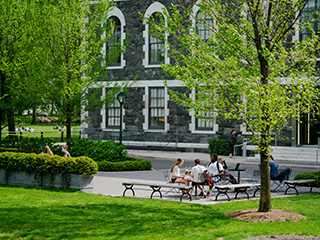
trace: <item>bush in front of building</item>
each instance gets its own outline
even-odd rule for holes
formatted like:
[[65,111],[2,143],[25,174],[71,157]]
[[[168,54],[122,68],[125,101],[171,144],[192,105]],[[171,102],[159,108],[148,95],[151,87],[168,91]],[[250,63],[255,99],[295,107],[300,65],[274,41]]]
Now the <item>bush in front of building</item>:
[[[103,141],[99,140],[79,139],[71,142],[72,147],[69,151],[72,157],[81,156],[86,156],[92,158],[98,165],[99,171],[132,171],[147,170],[151,170],[152,166],[151,161],[142,159],[133,158],[127,156],[127,151],[124,146],[112,140]],[[122,151],[122,158],[120,162],[120,151]]]
[[0,153],[0,168],[5,170],[7,174],[14,171],[19,172],[26,172],[32,174],[40,175],[53,174],[80,174],[86,176],[94,176],[98,172],[98,168],[97,164],[93,160],[88,157],[83,156],[79,157],[70,157],[66,158],[59,156],[51,156],[44,154],[38,155],[34,153],[22,153],[8,152]]
[[41,138],[29,137],[31,138],[14,135],[10,135],[0,141],[0,146],[4,148],[16,148],[18,152],[40,153],[42,152],[45,146],[49,146],[51,150],[52,150],[54,154],[61,155],[61,147],[57,146],[53,146],[54,142],[52,139],[48,138]]
[[124,160],[127,156],[127,152],[124,146],[119,144],[112,140],[103,141],[99,140],[79,139],[71,142],[72,147],[70,148],[69,153],[73,156],[87,156],[93,159],[94,161],[98,162],[105,161],[114,162],[118,162],[120,159],[120,151],[122,151],[122,156]]
[[147,170],[151,170],[152,166],[152,164],[150,160],[138,159],[129,157],[124,160],[126,161],[116,162],[111,162],[105,161],[99,162],[97,163],[100,171],[136,171]]
[[303,186],[307,186],[320,187],[320,171],[316,171],[318,172],[308,172],[300,173],[296,175],[295,174],[294,180],[299,180],[314,179],[317,181],[313,183],[309,183],[301,184]]
[[219,155],[221,155],[228,156],[231,151],[231,149],[230,145],[228,141],[224,139],[215,139],[215,138],[211,140],[209,144],[209,152],[211,153],[215,153]]

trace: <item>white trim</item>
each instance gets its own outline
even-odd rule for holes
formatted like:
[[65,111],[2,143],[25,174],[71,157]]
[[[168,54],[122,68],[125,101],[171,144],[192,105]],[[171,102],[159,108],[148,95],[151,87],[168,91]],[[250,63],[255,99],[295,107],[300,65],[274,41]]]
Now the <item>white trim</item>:
[[[88,134],[84,134],[82,130],[87,129],[89,126],[87,122],[89,114],[88,111],[85,111],[86,105],[87,104],[88,104],[87,100],[86,102],[83,106],[82,104],[81,119],[81,138],[88,138]],[[88,89],[86,89],[85,92],[85,94],[88,94]]]
[[[106,118],[107,114],[107,110],[105,106],[105,104],[103,104],[103,105],[100,112],[102,119],[100,125],[102,131],[118,131],[121,129],[113,128],[109,128],[105,127],[107,126]],[[106,95],[106,87],[103,87],[102,90],[102,94],[101,99],[104,99]],[[122,107],[122,116],[123,116],[122,120],[124,119],[125,113],[125,109],[126,108]],[[122,121],[122,128],[124,131],[125,127],[125,123],[126,122]]]
[[[219,129],[219,124],[217,124],[216,117],[217,119],[217,114],[215,117],[213,121],[213,126],[212,130],[197,130],[196,127],[196,123],[195,110],[194,112],[193,110],[189,112],[189,114],[191,118],[191,123],[189,125],[189,130],[194,134],[216,134],[216,133]],[[195,91],[194,89],[190,95],[190,97],[193,99],[195,99],[196,96]]]
[[[145,86],[145,93],[143,96],[143,100],[145,103],[145,107],[143,110],[144,121],[143,126],[143,130],[146,132],[167,132],[170,128],[170,126],[168,122],[168,118],[169,112],[168,105],[169,97],[168,93],[167,88],[163,86],[163,81],[161,85],[159,85]],[[149,88],[153,88],[151,87],[164,87],[165,100],[164,117],[164,129],[150,129],[149,126]]]
[[[108,13],[107,18],[108,19],[113,16],[117,17],[120,21],[121,25],[121,37],[120,42],[121,40],[121,47],[122,45],[123,47],[126,36],[126,35],[124,31],[124,27],[126,26],[126,23],[124,15],[120,9],[116,7],[115,7]],[[120,60],[120,66],[107,66],[108,71],[109,70],[112,69],[122,69],[125,67],[126,63],[126,62],[124,59],[124,53],[121,53]],[[106,43],[104,43],[102,49],[102,53],[104,57],[106,54]],[[105,33],[103,33],[102,37],[105,37]],[[102,26],[103,28],[103,23]]]
[[[143,32],[143,37],[145,41],[143,47],[143,51],[145,52],[144,57],[142,61],[143,66],[146,68],[159,68],[162,66],[159,64],[149,64],[149,33],[148,35],[149,29],[149,25],[144,22],[145,26],[145,30]],[[144,15],[146,19],[152,15],[153,13],[158,12],[162,14],[164,18],[165,22],[165,26],[167,26],[167,19],[164,14],[164,12],[168,12],[167,11],[164,5],[158,2],[155,2],[149,6]],[[170,64],[170,59],[168,56],[168,49],[165,47],[165,59],[164,64]],[[166,39],[165,42],[168,40],[168,35],[166,35]],[[164,46],[166,46],[166,45],[164,42]]]

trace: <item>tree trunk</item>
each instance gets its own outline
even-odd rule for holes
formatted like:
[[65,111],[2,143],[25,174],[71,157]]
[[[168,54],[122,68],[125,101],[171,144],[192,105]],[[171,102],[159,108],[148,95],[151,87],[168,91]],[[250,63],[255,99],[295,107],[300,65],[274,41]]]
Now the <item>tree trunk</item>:
[[31,124],[36,124],[37,121],[36,116],[36,108],[38,107],[34,106],[32,108],[33,112],[32,113],[32,119]]
[[69,144],[70,144],[71,136],[71,126],[72,118],[70,108],[68,112],[67,110],[66,123],[67,132],[66,135],[66,140],[69,147],[70,147]]
[[0,110],[0,142],[2,139],[2,122],[3,118],[2,117],[3,112],[4,111]]
[[8,128],[9,134],[14,134],[15,136],[15,126],[14,113],[10,111],[7,111],[7,116]]
[[260,161],[261,181],[261,188],[260,195],[259,212],[267,212],[271,211],[271,193],[270,180],[269,165],[267,147],[269,146],[263,146],[262,149],[264,149],[260,154]]

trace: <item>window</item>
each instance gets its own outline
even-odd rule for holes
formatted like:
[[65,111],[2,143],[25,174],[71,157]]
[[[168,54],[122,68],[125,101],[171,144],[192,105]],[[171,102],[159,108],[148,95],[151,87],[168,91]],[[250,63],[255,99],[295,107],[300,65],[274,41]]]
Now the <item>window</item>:
[[214,116],[212,112],[206,112],[202,111],[197,113],[199,115],[204,116],[200,118],[196,118],[196,130],[213,130],[213,120]]
[[165,111],[165,99],[164,88],[150,88],[149,91],[149,128],[152,129],[164,129],[165,123],[165,115],[164,117]]
[[[149,64],[159,64],[164,63],[165,57],[165,52],[164,41],[156,37],[149,34]],[[154,19],[154,23],[157,24],[159,24],[162,20],[163,22],[163,18],[162,14],[158,13],[154,13],[151,17]]]
[[[149,32],[149,24],[145,20],[145,29],[143,32],[144,41],[143,48],[144,53],[143,66],[146,68],[160,68],[162,64],[170,64],[170,59],[168,55],[168,51],[166,47],[165,48],[165,43],[168,39],[168,35],[166,34],[163,39],[160,39],[155,36],[152,36]],[[166,27],[167,26],[166,15],[163,13],[167,12],[167,11],[164,5],[156,1],[149,6],[146,11],[144,15],[145,19],[153,18],[154,22],[158,24],[163,21]]]
[[199,11],[196,16],[197,21],[196,24],[196,31],[199,36],[200,34],[200,38],[203,40],[207,40],[212,34],[212,30],[210,29],[213,25],[213,20],[208,18],[204,12]]
[[[102,29],[107,30],[110,26],[111,23],[114,24],[114,30],[112,35],[103,45],[102,49],[102,53],[106,60],[101,64],[103,65],[108,64],[107,69],[123,69],[126,63],[124,59],[124,54],[119,51],[125,43],[126,34],[125,34],[124,30],[126,23],[124,16],[120,9],[115,6],[109,13],[106,18],[108,22],[102,24]],[[102,38],[106,38],[106,32],[102,33]],[[119,54],[115,54],[116,51]]]
[[114,104],[112,104],[109,108],[108,106],[106,117],[106,128],[119,128],[120,124],[120,113],[121,109],[118,100],[116,100]]
[[118,17],[114,16],[112,16],[108,21],[108,27],[109,29],[111,24],[114,24],[114,29],[113,33],[108,42],[106,45],[107,62],[109,63],[109,66],[120,66],[121,64],[121,56],[120,52],[121,48],[121,23]]
[[[318,15],[318,12],[320,8],[320,0],[309,0],[304,9],[301,15],[301,22],[302,24],[306,23],[310,23],[313,30],[316,32],[320,31],[320,19]],[[311,37],[311,30],[309,29],[302,29],[302,31],[300,33],[300,40],[305,40],[309,37]]]

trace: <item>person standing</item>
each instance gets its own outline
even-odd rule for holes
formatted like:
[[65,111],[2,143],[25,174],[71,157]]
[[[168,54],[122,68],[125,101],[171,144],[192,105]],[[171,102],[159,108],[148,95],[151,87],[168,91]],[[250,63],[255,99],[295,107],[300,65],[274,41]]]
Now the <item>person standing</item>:
[[229,153],[230,159],[234,154],[234,147],[236,143],[236,139],[237,135],[235,130],[233,130],[235,129],[231,130],[229,138],[229,142],[231,150],[230,155]]

